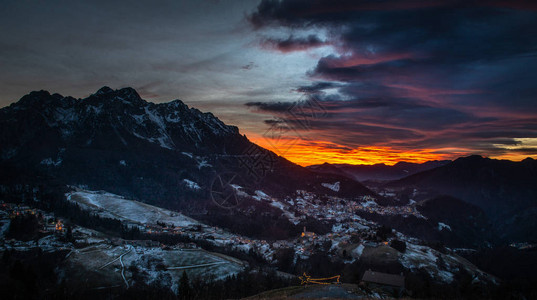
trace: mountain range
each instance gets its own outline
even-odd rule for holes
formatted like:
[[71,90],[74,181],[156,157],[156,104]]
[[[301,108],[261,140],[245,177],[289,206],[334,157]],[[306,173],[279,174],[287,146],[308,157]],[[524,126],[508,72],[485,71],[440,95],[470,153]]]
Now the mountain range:
[[[223,188],[217,184],[223,178],[234,179],[228,186],[239,187],[243,193],[254,196],[257,190],[273,197],[283,198],[300,190],[349,198],[376,194],[360,183],[342,175],[317,173],[297,165],[279,156],[250,142],[235,126],[226,125],[213,115],[189,107],[179,100],[157,104],[143,100],[133,88],[124,88],[117,90],[104,87],[88,97],[77,99],[43,91],[34,91],[7,107],[0,109],[0,160],[3,181],[13,182],[21,178],[52,178],[62,184],[85,187],[95,190],[104,190],[168,208],[181,210],[186,213],[211,222],[236,223],[237,228],[257,232],[265,232],[256,216],[263,214],[268,219],[278,219],[281,214],[277,209],[249,199],[235,210],[226,209],[229,203],[215,203],[212,190]],[[283,224],[296,234],[302,227],[291,225],[287,219],[282,219]],[[338,189],[328,188],[336,182]]]

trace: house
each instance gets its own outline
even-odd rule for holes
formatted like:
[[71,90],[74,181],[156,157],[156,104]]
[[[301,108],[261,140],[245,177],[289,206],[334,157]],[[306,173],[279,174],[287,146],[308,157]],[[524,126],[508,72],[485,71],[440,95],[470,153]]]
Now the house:
[[315,233],[313,232],[309,232],[307,231],[305,226],[304,225],[304,229],[302,233],[301,232],[301,237],[306,237],[311,238],[315,237]]
[[55,228],[56,232],[61,233],[65,230],[65,228],[62,221],[60,220],[59,219],[55,225]]
[[384,290],[392,292],[395,296],[399,296],[403,293],[405,285],[405,277],[401,274],[399,275],[395,274],[391,274],[367,270],[364,274],[362,278],[362,282],[369,286],[378,287]]

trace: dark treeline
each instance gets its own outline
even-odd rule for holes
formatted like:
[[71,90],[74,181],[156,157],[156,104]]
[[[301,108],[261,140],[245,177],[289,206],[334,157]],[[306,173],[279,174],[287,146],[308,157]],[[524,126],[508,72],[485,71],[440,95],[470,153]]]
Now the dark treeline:
[[3,299],[53,299],[57,298],[62,299],[59,292],[58,277],[55,268],[59,265],[69,250],[50,252],[43,252],[39,247],[28,251],[21,251],[7,250],[3,252],[0,264],[0,294]]
[[[178,289],[178,299],[239,299],[260,293],[265,291],[289,286],[298,284],[298,280],[289,280],[278,277],[274,271],[270,271],[258,269],[250,269],[229,277],[222,281],[206,280],[202,280],[199,278],[189,281],[189,288],[183,290]],[[187,275],[184,272],[183,276]]]
[[521,299],[523,295],[527,299],[537,299],[537,248],[522,250],[507,246],[503,246],[487,249],[480,249],[474,253],[464,254],[464,257],[484,271],[499,277],[502,282],[499,291],[505,295],[515,295]]
[[269,290],[281,288],[299,284],[297,280],[290,280],[277,276],[275,272],[259,269],[247,269],[247,270],[219,281],[209,278],[199,278],[189,279],[185,272],[178,284],[178,290],[176,295],[172,290],[161,287],[147,285],[143,283],[137,283],[120,294],[119,299],[155,299],[156,294],[161,299],[179,299],[183,300],[196,299],[239,299],[257,294]]
[[6,233],[6,238],[8,239],[13,238],[18,240],[27,241],[39,238],[40,237],[39,230],[39,225],[40,219],[38,216],[31,214],[24,214],[15,216],[10,222],[10,225]]

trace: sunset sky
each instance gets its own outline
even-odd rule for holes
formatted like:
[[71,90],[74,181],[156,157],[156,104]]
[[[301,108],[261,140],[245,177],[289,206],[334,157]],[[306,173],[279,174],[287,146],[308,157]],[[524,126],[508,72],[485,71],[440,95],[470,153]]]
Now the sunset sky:
[[[470,154],[517,160],[530,156],[537,159],[537,2],[533,1],[353,0],[242,1],[238,0],[146,1],[7,1],[0,2],[0,107],[9,105],[31,91],[42,89],[76,97],[85,97],[105,85],[115,88],[130,86],[136,89],[144,99],[155,102],[167,102],[177,98],[204,111],[211,111],[226,123],[235,125],[253,141],[301,165],[327,162],[361,164],[383,163],[393,164],[399,161],[421,162],[438,159],[451,159]],[[304,114],[303,105],[315,105],[313,114]]]

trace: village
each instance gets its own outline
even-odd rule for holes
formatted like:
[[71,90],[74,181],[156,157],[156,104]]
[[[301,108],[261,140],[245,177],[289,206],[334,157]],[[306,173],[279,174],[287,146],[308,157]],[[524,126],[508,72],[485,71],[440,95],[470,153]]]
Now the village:
[[[310,233],[305,226],[300,235],[292,239],[272,241],[250,238],[228,232],[218,227],[206,225],[175,212],[153,207],[148,210],[148,205],[139,202],[127,200],[120,196],[106,193],[78,190],[68,194],[67,199],[100,216],[118,218],[127,228],[136,228],[150,236],[166,234],[185,237],[192,241],[175,247],[176,248],[199,248],[194,241],[204,241],[218,247],[229,246],[237,250],[247,252],[252,250],[269,262],[273,261],[274,250],[283,249],[294,249],[295,253],[302,258],[306,258],[316,251],[324,251],[337,257],[339,249],[355,240],[362,240],[372,247],[383,244],[388,244],[388,240],[379,240],[375,233],[378,225],[359,217],[355,212],[362,211],[383,215],[396,214],[424,218],[416,209],[415,202],[405,206],[379,206],[373,197],[363,196],[361,201],[343,201],[339,197],[328,196],[322,201],[314,194],[299,190],[295,199],[286,198],[284,203],[278,202],[276,206],[295,223],[307,216],[323,221],[333,222],[332,232],[325,234]],[[20,214],[40,215],[41,234],[52,234],[59,235],[67,230],[62,220],[53,214],[24,205],[17,205],[9,203],[1,203],[2,240],[5,248],[9,243],[4,237],[9,225],[9,221]],[[72,237],[81,244],[90,244],[97,241],[101,242],[105,240],[95,238],[98,233],[86,230],[72,224]],[[269,197],[263,193],[258,194],[265,196],[258,200],[274,203],[278,201]],[[116,206],[104,207],[105,201],[113,200],[117,202]],[[155,242],[142,242],[143,245],[160,246]],[[118,238],[110,237],[105,241],[117,243]],[[139,215],[153,212],[154,218]]]
[[390,215],[413,216],[420,218],[427,219],[417,210],[415,200],[406,205],[396,206],[382,206],[376,203],[375,198],[368,195],[360,197],[358,200],[346,200],[333,196],[324,196],[325,200],[321,201],[318,196],[313,193],[299,190],[295,199],[287,198],[286,202],[301,214],[310,216],[320,220],[333,220],[338,222],[342,222],[346,220],[351,220],[356,216],[356,212],[362,211],[363,212],[382,215]]
[[[363,238],[370,237],[369,246],[387,241],[374,241],[371,237],[375,235],[376,224],[358,217],[353,211],[366,206],[353,202],[347,205],[341,204],[338,198],[332,197],[328,202],[315,204],[310,203],[312,195],[299,191],[303,198],[297,197],[295,204],[296,212],[322,220],[329,220],[337,222],[333,227],[331,233],[321,235],[308,231],[305,227],[300,235],[292,239],[285,240],[271,241],[250,238],[228,232],[218,227],[206,225],[186,217],[177,212],[172,212],[158,208],[154,209],[159,215],[153,221],[145,222],[140,222],[138,212],[128,215],[122,215],[122,212],[128,211],[127,206],[144,206],[139,209],[147,209],[147,205],[123,199],[123,197],[95,192],[80,191],[69,194],[67,198],[92,211],[98,215],[118,218],[126,226],[130,228],[136,228],[150,236],[166,234],[185,237],[194,242],[184,243],[174,248],[199,248],[194,241],[204,241],[218,247],[230,246],[237,250],[247,252],[251,250],[262,256],[270,263],[273,259],[274,250],[290,248],[294,249],[296,254],[305,259],[319,249],[320,245],[331,245],[327,250],[336,255],[339,244],[348,244],[353,237],[359,236]],[[51,213],[28,206],[9,203],[0,203],[2,239],[2,247],[10,248],[25,245],[30,246],[33,242],[20,243],[20,241],[6,240],[5,235],[8,229],[10,220],[20,215],[32,215],[39,216],[40,224],[39,234],[60,236],[68,230],[61,219]],[[98,238],[94,238],[100,234],[72,224],[68,224],[74,241],[82,245],[98,242],[118,243],[116,237]],[[96,206],[96,199],[100,196],[118,201],[123,205],[116,211]],[[382,212],[382,208],[376,205],[372,205],[368,208],[377,212]],[[138,242],[142,245],[161,246],[156,242]],[[66,243],[60,247],[74,247]],[[319,211],[327,212],[324,216],[319,215]],[[90,197],[93,201],[91,204],[87,201]],[[51,245],[51,249],[59,245]],[[162,215],[169,216],[164,219]]]

